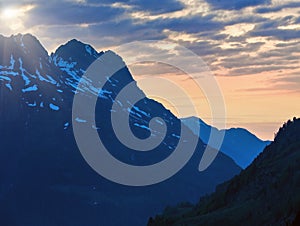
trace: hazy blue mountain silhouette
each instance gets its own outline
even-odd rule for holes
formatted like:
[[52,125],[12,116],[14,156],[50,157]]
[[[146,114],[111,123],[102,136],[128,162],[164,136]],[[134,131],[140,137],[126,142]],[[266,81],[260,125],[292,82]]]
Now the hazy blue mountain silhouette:
[[293,121],[289,121],[280,128],[273,142],[265,148],[263,152],[243,171],[232,179],[218,186],[215,192],[211,195],[202,197],[197,205],[193,205],[186,203],[182,203],[176,207],[168,207],[162,215],[158,215],[155,219],[150,219],[148,225],[162,226],[171,225],[173,226],[182,225],[198,226],[223,225],[235,226],[240,225],[250,226],[255,225],[299,225],[300,213],[300,197],[299,193],[300,183],[300,119],[293,118]]
[[183,118],[182,120],[184,124],[192,130],[195,135],[197,135],[195,131],[200,131],[199,132],[199,136],[202,141],[207,144],[212,130],[217,133],[224,133],[224,139],[222,144],[220,148],[220,151],[232,158],[240,167],[245,168],[253,161],[258,154],[262,152],[265,147],[271,142],[269,141],[263,141],[247,130],[242,128],[232,128],[224,130],[220,130],[207,124],[199,118],[195,117],[191,117],[187,118]]
[[[216,185],[231,178],[242,170],[232,159],[220,152],[212,165],[205,172],[198,172],[198,165],[206,145],[199,138],[195,153],[190,162],[175,176],[159,184],[145,187],[127,187],[110,182],[94,172],[84,160],[79,151],[72,130],[72,103],[77,84],[89,65],[105,52],[96,52],[93,47],[76,40],[72,40],[58,48],[56,52],[49,56],[47,52],[36,38],[30,34],[7,37],[0,36],[0,106],[0,140],[1,144],[0,159],[0,225],[100,225],[143,225],[147,223],[148,216],[162,210],[164,206],[174,204],[181,200],[197,201],[201,195],[213,191]],[[134,165],[147,165],[163,159],[172,153],[180,135],[180,120],[159,103],[146,97],[130,109],[130,125],[133,132],[137,137],[144,138],[150,135],[148,128],[150,119],[157,116],[162,118],[168,127],[167,134],[162,143],[154,150],[146,154],[132,150],[120,143],[113,132],[110,122],[110,110],[115,97],[124,86],[133,81],[127,66],[113,75],[104,85],[105,91],[99,96],[96,108],[96,123],[95,127],[106,146],[116,158]],[[93,88],[87,84],[83,91],[88,95],[95,95]],[[86,123],[83,117],[76,123]],[[123,60],[115,54],[116,60]],[[136,86],[137,92],[143,92]]]

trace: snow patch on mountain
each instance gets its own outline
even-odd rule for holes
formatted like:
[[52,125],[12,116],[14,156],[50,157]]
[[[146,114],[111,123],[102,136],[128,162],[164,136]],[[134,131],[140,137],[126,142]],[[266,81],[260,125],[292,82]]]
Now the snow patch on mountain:
[[23,93],[35,91],[39,90],[38,89],[37,85],[35,85],[22,89],[22,91]]
[[26,102],[29,107],[36,107],[37,105],[36,101],[35,101],[32,103]]
[[12,86],[10,85],[12,84],[5,84],[5,85],[11,92],[13,90]]
[[57,111],[61,108],[60,107],[52,103],[49,104],[50,109],[55,110],[53,111]]
[[14,69],[14,67],[15,61],[13,56],[11,53],[10,62],[10,66],[6,68],[12,70]]
[[21,58],[19,58],[19,60],[20,68],[19,68],[21,72],[21,75],[25,83],[25,87],[26,86],[30,84],[30,80],[25,74],[26,71],[23,67],[23,62]]
[[[1,76],[0,74],[0,80],[5,81],[9,81],[10,83],[11,79],[11,78],[5,76]],[[1,75],[1,71],[0,73]]]
[[68,128],[70,124],[71,123],[67,122],[64,124],[64,130],[68,129]]
[[51,76],[47,75],[45,76],[48,78],[43,77],[40,73],[39,70],[36,69],[36,74],[38,77],[40,81],[42,81],[50,83],[54,85],[56,85],[58,82],[54,80]]

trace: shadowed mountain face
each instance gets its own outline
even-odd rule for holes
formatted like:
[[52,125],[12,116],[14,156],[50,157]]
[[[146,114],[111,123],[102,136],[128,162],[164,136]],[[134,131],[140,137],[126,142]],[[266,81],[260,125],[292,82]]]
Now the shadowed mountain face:
[[[79,80],[82,78],[86,85],[79,91],[87,95],[98,95],[94,128],[98,133],[105,146],[113,156],[126,163],[134,165],[148,165],[162,160],[173,152],[178,142],[180,135],[181,122],[161,104],[145,97],[128,109],[122,109],[124,103],[120,103],[120,111],[130,111],[129,124],[133,134],[139,138],[146,138],[150,135],[149,122],[154,117],[160,117],[165,123],[168,129],[162,143],[153,150],[145,153],[130,149],[117,140],[111,125],[111,108],[118,93],[128,84],[134,81],[126,66],[107,79],[100,93],[95,93],[95,89],[84,74],[88,66],[105,53],[99,53],[90,46],[75,40],[71,40],[49,56],[37,39],[31,35],[16,35],[8,38],[0,36],[0,111],[0,140],[1,144],[0,157],[0,225],[70,225],[74,226],[91,225],[145,225],[150,215],[162,210],[167,205],[173,205],[181,200],[197,201],[201,195],[211,192],[215,186],[240,172],[240,168],[231,158],[220,152],[212,165],[204,173],[197,170],[206,145],[197,136],[198,142],[195,153],[187,165],[173,177],[159,184],[143,187],[130,187],[116,184],[105,179],[92,170],[82,157],[76,143],[72,128],[72,102]],[[78,117],[74,122],[79,124],[90,123],[87,119]],[[117,54],[112,53],[117,61],[123,61]],[[143,93],[136,85],[132,87],[139,93]],[[189,137],[196,137],[190,132]]]
[[209,196],[204,197],[200,199],[199,203],[195,206],[187,203],[183,203],[173,208],[167,208],[163,214],[156,217],[154,220],[151,218],[148,225],[153,225],[157,226],[168,225],[233,225],[299,225],[300,207],[300,197],[299,193],[300,183],[300,119],[293,118],[293,121],[289,121],[281,127],[276,136],[274,142],[267,146],[261,154],[254,160],[252,164],[240,173],[239,175],[217,187],[216,192]]
[[[187,127],[191,129],[195,135],[198,135],[203,142],[207,144],[209,140],[209,137],[212,131],[218,134],[220,133],[224,133],[224,139],[220,148],[220,151],[232,158],[241,168],[245,168],[250,165],[253,160],[257,157],[270,142],[271,141],[263,141],[256,137],[256,136],[245,129],[241,128],[233,128],[224,130],[220,130],[207,124],[199,118],[194,117],[186,118],[182,119],[182,121]],[[198,134],[194,131],[199,131],[199,134]]]

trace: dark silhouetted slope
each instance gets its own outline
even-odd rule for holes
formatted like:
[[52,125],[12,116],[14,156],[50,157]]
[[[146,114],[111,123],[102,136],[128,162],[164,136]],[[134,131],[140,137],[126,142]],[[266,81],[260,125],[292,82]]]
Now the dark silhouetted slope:
[[300,119],[293,118],[293,121],[289,121],[280,128],[273,142],[256,158],[252,164],[232,179],[217,187],[216,192],[211,195],[201,198],[200,202],[195,206],[186,204],[182,204],[173,208],[167,208],[165,212],[154,219],[151,218],[148,225],[162,226],[163,225],[187,225],[191,226],[196,225],[234,225],[299,225],[300,193]]

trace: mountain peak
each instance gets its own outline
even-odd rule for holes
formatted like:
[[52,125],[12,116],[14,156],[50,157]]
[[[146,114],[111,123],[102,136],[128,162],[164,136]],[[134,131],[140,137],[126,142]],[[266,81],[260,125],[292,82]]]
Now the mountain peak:
[[80,55],[88,56],[89,55],[94,58],[94,59],[99,57],[99,53],[90,45],[82,42],[76,39],[71,39],[71,40],[67,42],[67,43],[60,46],[58,48],[55,52],[54,55],[62,55],[62,57],[66,58],[66,52],[68,52],[67,57],[73,56],[74,58],[79,56]]
[[5,46],[5,50],[17,55],[27,55],[31,53],[36,53],[34,54],[39,56],[37,57],[48,57],[48,53],[46,49],[45,49],[37,38],[31,34],[28,33],[24,34],[18,34],[9,36],[11,37],[0,36],[0,42],[1,46]]
[[79,48],[79,50],[87,50],[87,48],[90,48],[91,50],[91,54],[94,53],[98,54],[97,53],[97,51],[90,45],[82,42],[82,41],[76,39],[72,39],[70,40],[65,44],[60,46],[58,49],[61,47],[61,48],[65,48],[72,49],[77,48],[75,49]]
[[24,34],[20,34],[20,33],[16,35],[12,35],[11,37],[14,41],[16,43],[26,52],[30,52],[30,50],[33,50],[33,52],[41,52],[44,57],[48,56],[48,53],[46,49],[45,49],[37,38],[31,34],[28,33]]
[[99,53],[90,45],[82,42],[76,39],[73,39],[67,42],[67,43],[60,46],[58,48],[55,52],[51,54],[51,59],[54,63],[56,65],[69,71],[76,70],[74,71],[79,72],[82,74],[88,67],[92,63],[100,56],[104,53],[102,52]]
[[23,33],[19,33],[15,35],[12,35],[10,36],[11,38],[20,39],[24,38],[29,39],[31,39],[35,41],[39,42],[37,38],[33,35],[29,33],[21,34]]
[[28,73],[32,74],[35,73],[36,69],[40,69],[41,65],[46,66],[49,62],[49,58],[48,54],[46,50],[39,41],[36,37],[30,34],[17,34],[15,35],[11,35],[10,37],[0,36],[0,52],[2,52],[0,59],[0,65],[5,66],[9,70],[20,70],[20,68],[26,68]]
[[70,40],[65,44],[79,43],[77,44],[84,44],[84,43],[74,38]]

